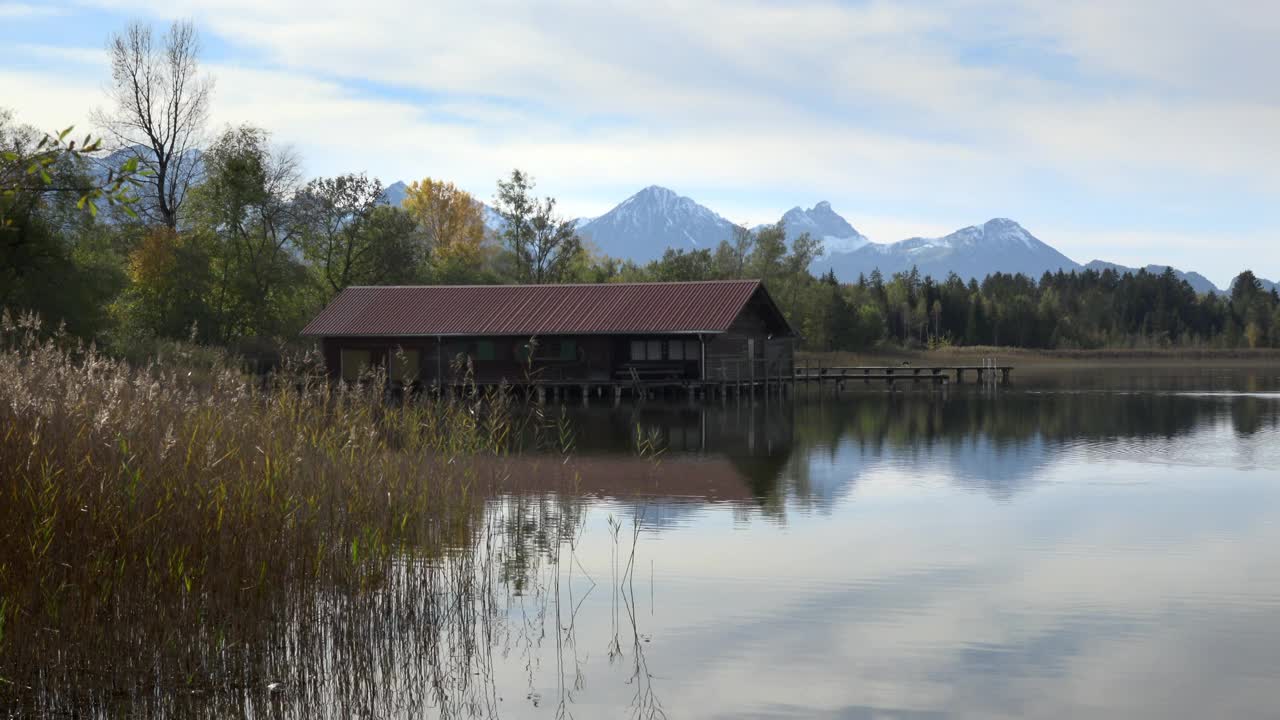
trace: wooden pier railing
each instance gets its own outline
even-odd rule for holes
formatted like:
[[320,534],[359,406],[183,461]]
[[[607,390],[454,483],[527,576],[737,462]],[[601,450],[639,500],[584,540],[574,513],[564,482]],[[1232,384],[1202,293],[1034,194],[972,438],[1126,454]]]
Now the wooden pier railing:
[[881,366],[798,366],[795,371],[796,382],[844,382],[852,380],[897,382],[895,381],[926,381],[963,383],[966,375],[972,373],[979,382],[994,380],[998,376],[1001,383],[1008,383],[1014,366],[999,364],[993,361],[979,365],[916,366],[908,364]]
[[[541,402],[551,401],[562,402],[572,396],[587,404],[592,397],[603,399],[611,397],[616,406],[625,394],[636,399],[687,397],[691,402],[699,398],[709,400],[786,394],[799,387],[829,388],[837,392],[858,381],[867,384],[882,382],[893,388],[901,384],[926,384],[938,386],[964,382],[971,374],[979,383],[1008,384],[1014,367],[987,358],[982,365],[960,365],[917,366],[909,364],[873,366],[831,366],[797,365],[789,372],[780,363],[746,362],[741,364],[721,363],[719,368],[708,368],[707,376],[702,378],[649,378],[632,371],[621,377],[584,379],[540,378],[524,383],[478,383],[483,386],[497,386],[533,394]],[[431,392],[446,393],[452,396],[463,392],[463,385],[432,386]]]

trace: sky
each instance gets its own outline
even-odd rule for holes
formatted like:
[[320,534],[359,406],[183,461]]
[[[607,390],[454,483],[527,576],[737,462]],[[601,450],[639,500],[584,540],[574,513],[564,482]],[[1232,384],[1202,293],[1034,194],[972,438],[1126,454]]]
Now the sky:
[[0,0],[0,105],[40,129],[90,128],[89,111],[105,105],[107,37],[135,19],[162,28],[175,19],[193,19],[201,34],[203,67],[215,80],[212,127],[251,122],[300,154],[308,176],[364,171],[385,181],[446,178],[486,201],[513,167],[528,171],[568,217],[596,216],[651,183],[666,186],[741,224],[773,222],[787,209],[826,200],[861,232],[878,242],[939,235],[995,217],[1010,217],[1079,263],[1098,258],[1127,265],[1164,264],[1201,272],[1222,287],[1241,269],[1280,279],[1280,42],[1280,3],[1270,0],[951,0],[883,2],[611,2],[599,0],[520,2],[396,0]]

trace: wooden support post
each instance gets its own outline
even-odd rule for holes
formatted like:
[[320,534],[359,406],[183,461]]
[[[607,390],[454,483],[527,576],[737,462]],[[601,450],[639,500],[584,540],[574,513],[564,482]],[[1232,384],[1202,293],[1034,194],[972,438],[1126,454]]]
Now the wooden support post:
[[617,384],[613,385],[613,401],[614,407],[618,407],[620,405],[622,392],[622,386]]
[[444,384],[443,367],[442,342],[442,337],[437,336],[436,351],[437,371],[436,381],[442,388]]
[[584,408],[589,406],[589,396],[590,390],[589,386],[585,384],[581,386],[582,402]]

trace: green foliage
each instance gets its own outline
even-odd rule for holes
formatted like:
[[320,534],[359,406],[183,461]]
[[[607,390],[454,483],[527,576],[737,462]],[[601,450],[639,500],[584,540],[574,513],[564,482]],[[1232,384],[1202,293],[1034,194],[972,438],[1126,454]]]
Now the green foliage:
[[205,154],[206,180],[192,192],[188,221],[196,243],[205,248],[210,258],[206,314],[212,319],[207,336],[224,344],[243,337],[284,335],[295,329],[306,311],[298,305],[299,289],[305,285],[306,271],[294,252],[303,228],[294,199],[299,185],[298,161],[294,156],[271,145],[269,133],[247,125],[226,130]]
[[415,221],[404,210],[380,204],[383,188],[381,182],[361,174],[350,174],[329,178],[319,178],[308,183],[294,201],[299,229],[297,243],[317,280],[327,293],[336,293],[351,285],[372,285],[412,281],[415,270],[420,265],[419,246],[415,242]]
[[506,223],[502,234],[514,261],[514,274],[518,281],[536,284],[561,282],[571,277],[571,272],[584,255],[581,239],[577,235],[572,222],[559,217],[555,211],[556,199],[548,197],[540,199],[533,194],[535,183],[528,174],[516,169],[508,180],[499,180],[494,204]]
[[108,168],[106,176],[98,181],[90,181],[81,173],[71,174],[64,171],[69,167],[83,168],[84,163],[102,150],[102,139],[86,135],[82,141],[68,140],[75,127],[71,126],[55,134],[43,135],[32,147],[29,142],[32,134],[28,128],[11,128],[11,117],[7,111],[0,110],[0,228],[13,225],[12,211],[22,205],[21,196],[51,193],[68,193],[76,196],[76,208],[97,216],[99,201],[118,208],[131,217],[137,217],[130,205],[137,202],[136,190],[142,178],[149,176],[150,172],[140,168],[136,158],[129,159],[119,167]]

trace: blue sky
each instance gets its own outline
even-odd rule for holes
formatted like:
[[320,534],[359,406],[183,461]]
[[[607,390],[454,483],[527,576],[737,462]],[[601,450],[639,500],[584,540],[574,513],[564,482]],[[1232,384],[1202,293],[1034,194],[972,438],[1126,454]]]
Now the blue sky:
[[647,184],[663,184],[740,223],[771,222],[792,206],[826,201],[876,242],[937,235],[996,216],[1012,217],[1078,262],[1098,258],[1129,264],[1165,263],[1202,272],[1221,286],[1245,266],[1265,277],[1280,277],[1280,87],[1272,75],[1280,63],[1280,4],[1270,0],[946,0],[891,2],[465,2],[290,0],[0,0],[0,104],[40,128],[88,124],[88,110],[104,104],[106,37],[134,18],[162,25],[175,18],[194,19],[203,35],[205,69],[216,78],[213,127],[249,121],[300,152],[310,176],[365,170],[387,182],[428,176],[449,179],[485,200],[512,166],[528,170],[569,216],[597,215]]

